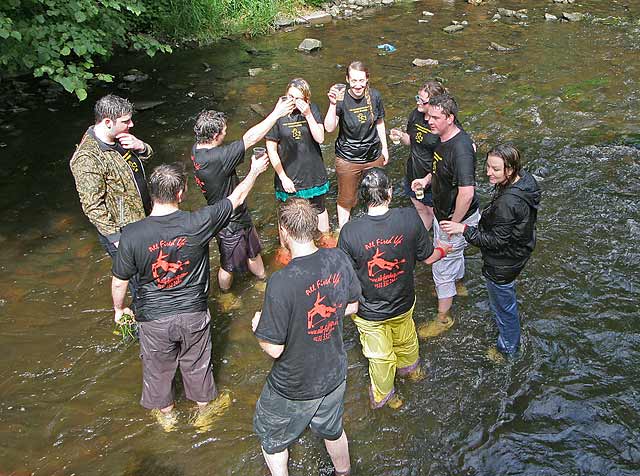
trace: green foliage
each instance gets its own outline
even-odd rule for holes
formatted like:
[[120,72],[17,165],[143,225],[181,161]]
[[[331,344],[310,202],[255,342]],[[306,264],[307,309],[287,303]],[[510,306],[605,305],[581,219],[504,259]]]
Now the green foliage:
[[131,35],[130,26],[134,19],[144,13],[146,7],[141,0],[4,0],[0,4],[0,37],[3,41],[0,57],[0,62],[6,74],[17,74],[32,70],[35,77],[47,76],[60,84],[70,93],[75,93],[80,101],[87,97],[87,85],[90,80],[112,81],[112,76],[93,72],[97,63],[107,60],[117,47],[126,47],[130,45],[151,55],[159,51],[171,52],[169,47],[160,43],[156,39],[140,34]]

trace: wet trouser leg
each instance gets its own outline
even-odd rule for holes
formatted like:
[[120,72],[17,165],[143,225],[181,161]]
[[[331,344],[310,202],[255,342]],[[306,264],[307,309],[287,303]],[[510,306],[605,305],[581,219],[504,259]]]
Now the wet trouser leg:
[[499,330],[499,335],[497,343],[497,349],[504,353],[509,354],[517,352],[520,342],[520,336],[521,332],[516,293],[516,284],[515,280],[507,284],[497,284],[486,278],[486,284],[489,296],[490,306]]

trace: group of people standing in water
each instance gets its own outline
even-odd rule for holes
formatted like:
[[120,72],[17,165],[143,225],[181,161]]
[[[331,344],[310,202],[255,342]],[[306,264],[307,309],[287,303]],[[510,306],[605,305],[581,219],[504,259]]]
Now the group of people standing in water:
[[[329,104],[325,117],[312,101],[309,84],[302,78],[292,79],[271,113],[237,140],[225,143],[227,117],[212,109],[198,114],[194,129],[196,141],[191,154],[196,181],[207,201],[207,206],[192,213],[179,210],[186,191],[187,177],[183,164],[157,166],[147,181],[142,163],[152,155],[152,148],[131,134],[133,106],[126,100],[110,94],[96,103],[96,125],[90,127],[70,162],[84,211],[99,232],[100,241],[113,259],[112,291],[116,323],[126,314],[133,314],[138,322],[143,372],[142,405],[152,410],[165,429],[175,429],[173,378],[179,365],[187,398],[199,404],[193,424],[202,431],[230,404],[229,393],[218,393],[211,372],[210,316],[207,304],[210,274],[208,244],[215,236],[220,252],[219,285],[223,293],[231,289],[234,273],[248,271],[267,282],[262,310],[254,315],[251,325],[262,349],[275,360],[255,408],[254,427],[272,475],[287,475],[288,448],[309,425],[324,441],[337,475],[351,474],[348,441],[342,424],[347,364],[342,335],[343,317],[351,316],[359,332],[362,349],[369,362],[371,408],[400,408],[404,403],[395,388],[396,374],[416,382],[426,376],[419,355],[419,339],[441,334],[455,324],[451,311],[454,296],[464,293],[464,248],[469,244],[480,248],[489,300],[500,335],[493,355],[511,357],[520,349],[520,329],[515,282],[535,247],[535,227],[541,192],[533,176],[523,169],[519,151],[511,144],[496,145],[487,153],[486,174],[495,188],[490,202],[481,211],[475,191],[476,146],[459,121],[456,99],[437,81],[428,81],[416,92],[416,107],[409,115],[406,131],[396,128],[386,131],[382,95],[369,85],[369,70],[358,60],[347,67],[345,83],[334,84],[327,93]],[[259,236],[244,201],[258,177],[270,164],[273,168],[281,254],[286,266],[266,279]],[[413,317],[416,294],[414,271],[418,261],[431,265],[439,307],[435,319],[416,326]],[[390,158],[387,138],[410,147],[401,193],[410,196],[413,208],[391,208],[392,199],[397,193],[384,169]],[[338,129],[335,154],[338,234],[332,233],[325,200],[331,186],[320,148],[326,133]],[[235,170],[252,147],[251,168],[241,182]],[[363,216],[350,219],[358,200],[367,211]],[[132,299],[131,306],[124,305],[128,286]],[[266,148],[253,147],[265,137]]]

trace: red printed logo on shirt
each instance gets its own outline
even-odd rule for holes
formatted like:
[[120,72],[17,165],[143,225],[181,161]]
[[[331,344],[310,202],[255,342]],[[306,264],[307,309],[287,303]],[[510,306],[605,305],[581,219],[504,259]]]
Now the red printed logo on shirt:
[[[168,241],[162,240],[148,247],[150,254],[158,250],[158,255],[151,267],[152,275],[159,289],[175,287],[182,283],[189,272],[184,269],[191,262],[188,260],[184,261],[175,259],[175,255],[178,249],[182,248],[187,242],[186,238],[182,237]],[[168,252],[164,252],[165,247],[169,249]]]
[[338,309],[342,307],[341,303],[334,306],[324,303],[326,296],[322,296],[318,290],[314,305],[307,313],[308,320],[307,324],[308,328],[308,334],[312,336],[314,341],[319,342],[324,341],[330,338],[332,333],[338,325],[338,320],[335,315]]
[[376,248],[376,251],[372,258],[367,262],[369,279],[375,288],[384,288],[394,283],[405,272],[400,265],[406,262],[405,258],[399,259],[387,260],[382,257],[386,252],[381,252],[379,248]]

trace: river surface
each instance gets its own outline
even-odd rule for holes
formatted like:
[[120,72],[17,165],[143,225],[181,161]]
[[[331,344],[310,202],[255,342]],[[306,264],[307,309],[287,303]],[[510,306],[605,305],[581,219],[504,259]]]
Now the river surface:
[[[127,90],[99,88],[82,105],[65,98],[44,102],[34,89],[29,112],[3,113],[0,123],[0,209],[0,349],[0,475],[263,475],[267,473],[252,426],[253,408],[271,364],[250,331],[250,318],[261,305],[262,294],[250,277],[239,278],[233,287],[238,299],[235,308],[223,312],[214,289],[211,299],[214,370],[218,385],[232,390],[235,403],[210,432],[199,434],[186,422],[192,407],[178,386],[179,431],[165,435],[140,405],[141,370],[137,344],[123,344],[113,331],[110,291],[110,263],[80,208],[67,162],[86,127],[92,122],[92,103],[110,90],[136,101],[164,100],[166,104],[136,114],[134,132],[158,151],[154,162],[188,161],[194,115],[205,107],[227,111],[230,120],[228,140],[237,138],[260,118],[248,105],[260,104],[268,111],[290,79],[299,75],[310,80],[313,98],[325,112],[327,88],[344,77],[344,65],[357,58],[371,65],[371,84],[383,93],[388,127],[404,125],[418,87],[426,78],[441,77],[460,103],[462,123],[479,145],[478,188],[485,203],[489,190],[482,161],[488,147],[506,139],[516,142],[524,154],[528,169],[540,177],[543,191],[536,252],[518,282],[523,334],[522,357],[506,365],[497,365],[485,357],[496,336],[481,273],[480,254],[470,249],[467,260],[469,297],[455,302],[456,326],[446,334],[420,344],[429,377],[417,384],[397,381],[405,405],[400,411],[368,409],[367,368],[352,322],[345,323],[349,362],[345,418],[355,475],[640,475],[640,279],[640,149],[640,5],[636,2],[585,0],[578,5],[555,5],[542,0],[500,2],[500,7],[528,8],[528,19],[492,21],[497,1],[476,8],[463,2],[429,0],[401,4],[367,13],[366,20],[354,19],[252,39],[224,41],[210,48],[186,49],[152,59],[126,55],[112,61],[119,76],[134,66],[151,76]],[[270,273],[277,239],[271,171],[262,176],[248,203],[261,234]],[[292,475],[329,475],[332,466],[321,442],[308,432],[290,449]],[[429,267],[417,268],[417,323],[433,318],[436,303]],[[322,146],[332,180],[329,209],[335,226],[334,134]],[[390,173],[399,186],[408,149],[391,145]],[[590,13],[579,23],[544,22],[544,11]],[[321,39],[325,48],[310,56],[294,51],[305,36]],[[205,202],[192,181],[186,209],[200,207]],[[449,36],[441,30],[453,20],[470,22],[464,31]],[[439,66],[418,69],[410,65],[414,57],[439,59]],[[490,41],[517,49],[506,54],[488,49]],[[379,56],[379,43],[393,43],[397,52]],[[264,73],[250,79],[248,68],[263,67]],[[408,205],[407,198],[398,197],[394,205]],[[219,262],[212,246],[212,264]]]

